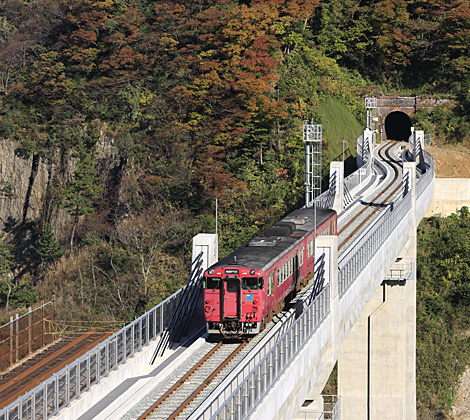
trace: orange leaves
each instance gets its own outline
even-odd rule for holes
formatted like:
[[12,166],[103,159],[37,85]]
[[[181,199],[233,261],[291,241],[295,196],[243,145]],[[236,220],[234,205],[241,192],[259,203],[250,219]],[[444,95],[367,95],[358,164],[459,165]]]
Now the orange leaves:
[[205,149],[204,158],[198,163],[195,175],[198,177],[200,183],[210,196],[219,198],[221,204],[225,204],[231,202],[238,196],[247,191],[246,183],[234,177],[228,170],[226,162],[226,153],[224,147],[212,145],[208,145]]

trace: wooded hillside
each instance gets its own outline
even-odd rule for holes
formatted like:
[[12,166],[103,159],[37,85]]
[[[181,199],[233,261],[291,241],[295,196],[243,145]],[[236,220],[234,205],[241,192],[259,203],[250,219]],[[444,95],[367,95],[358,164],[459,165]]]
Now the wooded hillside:
[[[3,203],[18,202],[18,215],[3,214],[0,227],[3,232],[0,297],[3,306],[21,307],[57,293],[59,308],[66,308],[62,316],[75,320],[127,321],[181,286],[189,270],[191,237],[197,233],[215,231],[215,198],[219,203],[220,252],[222,256],[303,201],[304,147],[302,140],[302,124],[305,119],[340,126],[339,115],[349,115],[343,131],[324,131],[324,163],[338,155],[344,137],[353,146],[364,120],[363,98],[374,84],[386,91],[445,95],[457,99],[452,105],[436,109],[433,115],[418,115],[415,125],[438,131],[441,141],[462,141],[468,138],[470,21],[468,0],[419,2],[400,0],[367,1],[269,0],[246,1],[5,0],[0,2],[0,137],[15,145],[15,159],[23,159],[29,170],[22,175],[23,193],[6,161],[0,182]],[[40,203],[37,212],[31,212],[33,198]]]

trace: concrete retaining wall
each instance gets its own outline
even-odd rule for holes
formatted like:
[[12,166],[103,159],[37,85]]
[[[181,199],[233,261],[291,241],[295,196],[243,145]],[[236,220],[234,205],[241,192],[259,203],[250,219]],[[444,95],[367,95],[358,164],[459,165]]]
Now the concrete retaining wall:
[[429,217],[435,215],[447,216],[458,211],[461,207],[466,206],[470,207],[470,179],[466,178],[435,178],[435,186],[432,204],[424,217]]

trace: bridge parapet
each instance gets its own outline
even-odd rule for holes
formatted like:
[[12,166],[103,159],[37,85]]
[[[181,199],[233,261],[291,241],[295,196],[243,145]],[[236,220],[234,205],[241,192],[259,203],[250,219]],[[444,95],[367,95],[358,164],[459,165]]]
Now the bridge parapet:
[[340,297],[342,297],[363,269],[382,246],[386,240],[402,221],[406,219],[406,214],[411,210],[411,192],[409,192],[404,199],[400,201],[393,211],[389,210],[386,217],[382,217],[382,220],[379,225],[375,225],[356,243],[352,249],[347,252],[339,263],[339,283]]

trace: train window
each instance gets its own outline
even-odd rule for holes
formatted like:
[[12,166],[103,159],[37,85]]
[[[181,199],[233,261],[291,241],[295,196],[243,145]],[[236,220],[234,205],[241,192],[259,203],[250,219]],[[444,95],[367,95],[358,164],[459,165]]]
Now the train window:
[[238,288],[238,280],[234,279],[229,279],[225,280],[227,284],[227,292],[229,293],[233,293],[237,292]]
[[274,289],[274,272],[272,272],[269,277],[268,280],[268,295],[271,295]]
[[218,289],[220,285],[220,278],[210,277],[206,277],[204,283],[205,290],[206,289]]
[[310,258],[313,254],[313,240],[309,242],[308,241],[307,248],[307,258]]
[[278,269],[277,272],[277,278],[278,286],[280,285],[281,281],[281,269]]
[[243,278],[242,279],[242,288],[244,289],[253,290],[257,290],[262,289],[263,283],[262,285],[263,278],[251,277],[245,277]]

